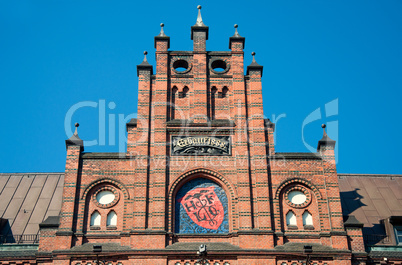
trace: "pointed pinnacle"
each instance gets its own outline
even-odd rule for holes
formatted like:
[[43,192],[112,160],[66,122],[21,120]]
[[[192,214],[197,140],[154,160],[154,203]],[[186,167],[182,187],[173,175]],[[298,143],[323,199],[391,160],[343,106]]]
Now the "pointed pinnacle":
[[196,26],[205,26],[205,25],[202,20],[201,11],[201,5],[199,5],[197,6],[198,10],[198,14],[196,24]]
[[80,151],[83,151],[83,142],[78,135],[78,130],[79,124],[77,123],[75,123],[75,131],[73,135],[70,138],[65,141],[66,142],[66,146],[68,149],[68,146],[73,145],[82,147],[82,150]]
[[75,130],[74,135],[78,135],[78,131],[79,123],[75,123]]
[[255,58],[255,54],[257,53],[253,52],[251,54],[253,57],[251,64],[248,66],[247,67],[247,75],[249,74],[249,70],[252,69],[260,71],[261,77],[262,75],[263,66],[259,65],[256,61]]
[[148,52],[146,51],[144,51],[143,54],[144,54],[144,58],[143,62],[147,62],[147,56]]
[[236,24],[234,25],[235,31],[234,37],[241,37],[238,32],[237,27],[238,29],[238,24]]
[[147,60],[147,56],[148,52],[146,51],[144,51],[144,58],[143,62],[138,66],[148,66],[146,67],[151,66],[148,62]]
[[327,125],[323,124],[321,126],[323,129],[323,137],[326,137],[327,136],[326,129],[325,131],[326,126]]
[[161,26],[161,30],[158,36],[162,36],[163,37],[167,35],[164,33],[164,28],[163,30],[164,26],[164,23],[161,23],[160,26]]
[[327,141],[333,141],[327,134],[326,129],[325,131],[326,126],[327,125],[323,124],[321,126],[323,129],[323,136],[321,140],[322,142],[322,140]]
[[327,134],[325,129],[326,127],[326,125],[324,124],[322,124],[323,131],[323,135],[322,139],[318,141],[317,151],[318,150],[320,150],[321,146],[329,146],[335,148],[335,145],[336,141],[332,140]]

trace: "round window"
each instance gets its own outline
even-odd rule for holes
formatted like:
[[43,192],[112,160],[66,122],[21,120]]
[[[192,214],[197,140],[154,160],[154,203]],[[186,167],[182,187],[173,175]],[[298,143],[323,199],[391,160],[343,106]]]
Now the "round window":
[[108,190],[104,190],[96,194],[96,199],[99,203],[100,204],[104,205],[109,204],[113,202],[115,198],[115,194],[112,191]]
[[119,196],[120,198],[119,192],[114,188],[110,186],[105,186],[100,188],[95,191],[92,197],[93,202],[99,207],[104,208],[108,208],[114,206],[119,200]]
[[302,204],[306,201],[307,197],[306,196],[303,192],[298,190],[294,190],[294,191],[289,192],[288,197],[289,201],[294,204],[298,205]]
[[302,186],[298,185],[295,186],[288,189],[287,190],[284,195],[285,197],[285,202],[290,206],[296,208],[303,208],[307,206],[311,203],[311,196],[310,191],[306,188]]
[[215,60],[211,60],[209,66],[211,71],[216,74],[221,74],[226,73],[229,69],[229,64],[225,61],[221,59],[213,59]]
[[181,74],[183,74],[189,72],[191,69],[191,63],[183,59],[179,59],[175,61],[174,61],[172,65],[174,72]]

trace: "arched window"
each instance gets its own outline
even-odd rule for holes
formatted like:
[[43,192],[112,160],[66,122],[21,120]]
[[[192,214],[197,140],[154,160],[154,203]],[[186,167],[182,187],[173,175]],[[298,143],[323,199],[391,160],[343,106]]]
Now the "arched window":
[[313,225],[313,221],[312,216],[308,211],[305,211],[302,216],[303,221],[303,225],[306,226],[311,226]]
[[92,213],[90,221],[90,226],[100,226],[101,222],[101,216],[98,211],[96,211]]
[[113,211],[111,211],[107,216],[107,226],[117,226],[117,214]]
[[225,85],[222,89],[222,92],[218,92],[218,98],[225,98],[227,94],[228,90],[228,89]]
[[186,85],[182,90],[182,91],[178,93],[179,98],[184,98],[186,97],[189,90],[189,89]]
[[286,215],[286,221],[288,226],[297,226],[296,215],[291,211],[289,211]]

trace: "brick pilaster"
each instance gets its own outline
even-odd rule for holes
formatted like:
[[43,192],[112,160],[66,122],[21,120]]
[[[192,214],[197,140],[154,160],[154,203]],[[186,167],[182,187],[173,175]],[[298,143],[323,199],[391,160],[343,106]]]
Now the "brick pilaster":
[[[79,204],[80,186],[81,181],[80,176],[80,156],[83,149],[83,141],[78,136],[76,128],[75,134],[69,139],[66,142],[67,154],[66,161],[63,194],[62,206],[60,214],[60,225],[57,233],[58,249],[69,249],[72,245],[73,234],[76,229],[77,217]],[[75,127],[79,127],[77,123]]]
[[147,200],[148,198],[148,186],[149,154],[149,137],[150,131],[149,126],[149,122],[151,110],[151,96],[153,87],[152,84],[152,80],[153,68],[144,58],[144,62],[137,66],[137,74],[139,78],[138,85],[138,112],[136,130],[135,140],[128,149],[129,155],[135,157],[134,162],[132,166],[135,167],[135,178],[133,178],[133,219],[132,230],[144,230],[147,226],[147,220],[146,216],[148,212]]
[[167,146],[166,127],[166,121],[168,121],[167,113],[168,105],[168,82],[169,60],[168,50],[169,44],[169,38],[167,36],[163,39],[155,36],[156,52],[156,67],[157,71],[155,79],[155,84],[152,96],[152,101],[150,136],[149,140],[151,144],[150,149],[149,189],[149,221],[148,228],[155,230],[166,230],[165,218],[166,208],[165,210],[166,178],[166,150]]

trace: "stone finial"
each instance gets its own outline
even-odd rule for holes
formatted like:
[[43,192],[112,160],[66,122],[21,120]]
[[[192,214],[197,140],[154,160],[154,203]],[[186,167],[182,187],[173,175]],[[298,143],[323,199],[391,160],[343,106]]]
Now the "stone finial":
[[255,59],[255,55],[256,53],[254,51],[250,54],[253,56],[252,63],[248,66],[247,67],[247,75],[249,75],[249,71],[252,70],[256,70],[260,71],[261,77],[262,77],[263,66],[259,65],[256,61]]
[[323,137],[327,137],[327,136],[326,129],[325,131],[326,126],[327,125],[323,124],[321,126],[323,129]]
[[146,51],[143,52],[144,56],[144,59],[142,63],[138,65],[137,66],[137,76],[139,76],[139,71],[140,69],[145,70],[150,70],[151,72],[151,76],[153,73],[153,68],[151,64],[150,65],[148,61],[147,60],[147,56],[148,52]]
[[205,24],[203,22],[201,14],[201,7],[202,9],[201,5],[199,5],[197,6],[198,12],[197,20],[195,26],[205,26]]
[[143,54],[144,54],[144,58],[142,63],[139,65],[146,65],[146,66],[150,65],[147,60],[147,56],[148,52],[146,51],[144,51]]
[[144,51],[143,54],[144,54],[144,58],[143,63],[147,62],[147,56],[148,52],[146,51]]
[[78,131],[79,123],[75,123],[75,130],[74,135],[78,135]]
[[327,125],[323,124],[321,126],[323,129],[323,135],[322,139],[318,142],[318,145],[317,150],[320,150],[321,146],[329,146],[333,148],[335,147],[335,145],[336,141],[332,140],[327,134],[326,129],[325,131],[326,126]]
[[170,37],[165,34],[164,29],[164,23],[161,23],[160,25],[161,29],[159,34],[158,35],[154,37],[154,45],[156,49],[157,47],[157,42],[161,42],[159,41],[166,42],[167,40],[167,49],[171,48],[170,47]]
[[238,32],[238,31],[237,27],[238,29],[238,24],[236,24],[234,25],[235,31],[235,33],[233,37],[241,37]]
[[[233,36],[229,38],[229,49],[232,49],[232,43],[234,42],[238,43],[241,42],[242,44],[241,49],[244,49],[245,43],[245,38],[241,36],[238,32],[238,24],[234,24],[235,32]],[[238,46],[237,47],[238,49]]]
[[148,52],[146,51],[144,51],[143,54],[144,54],[144,58],[142,63],[139,65],[145,66],[149,66],[150,65],[147,60],[147,56]]
[[82,151],[83,149],[83,141],[78,135],[78,131],[79,123],[75,123],[75,131],[73,135],[70,138],[66,140],[66,148],[68,148],[68,146],[73,146],[73,145],[82,147],[81,148]]
[[165,37],[166,35],[164,32],[164,23],[162,23],[160,24],[161,30],[158,36],[161,37]]
[[250,54],[253,56],[252,63],[251,62],[250,66],[261,67],[262,69],[262,66],[257,63],[255,57],[256,53],[254,51]]

